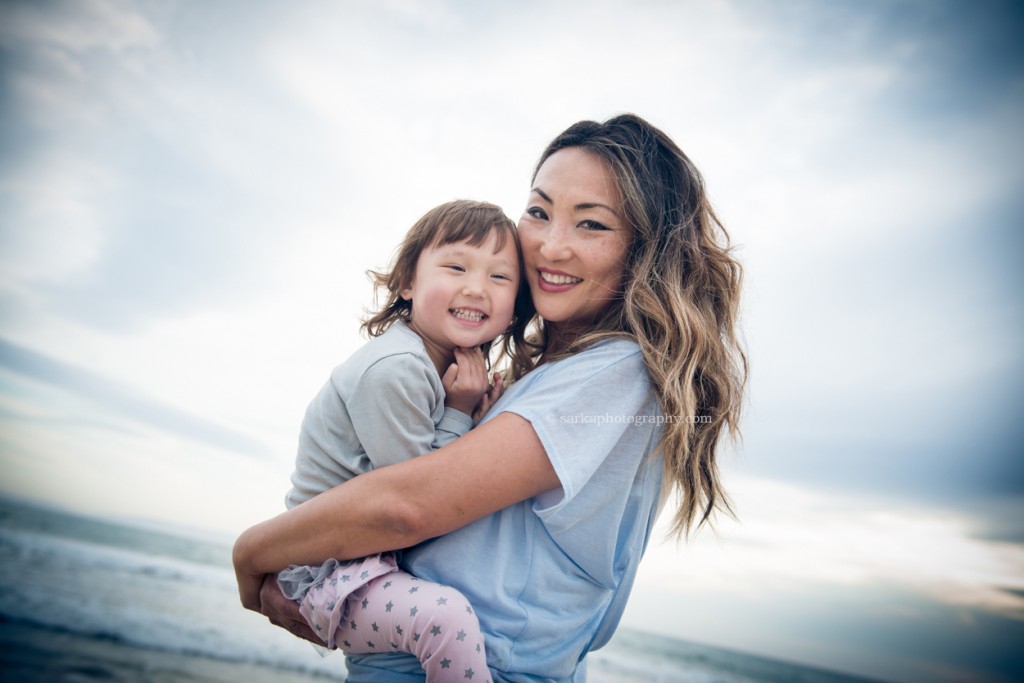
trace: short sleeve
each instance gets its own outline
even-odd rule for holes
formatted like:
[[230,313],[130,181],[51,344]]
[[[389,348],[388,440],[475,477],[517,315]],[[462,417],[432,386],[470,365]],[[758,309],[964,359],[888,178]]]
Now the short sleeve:
[[439,382],[435,373],[413,354],[401,353],[382,358],[366,369],[349,395],[348,408],[354,431],[374,468],[397,463],[434,450],[435,430],[434,414],[439,402]]
[[[619,462],[611,456],[620,452],[623,441],[647,441],[660,414],[639,350],[633,342],[611,341],[592,348],[563,361],[557,361],[501,410],[517,414],[531,422],[562,484],[561,496],[544,496],[540,507],[553,509],[571,502],[594,479],[599,469],[619,466]],[[602,472],[602,481],[622,481],[606,472]],[[635,469],[636,463],[622,462],[621,466]]]

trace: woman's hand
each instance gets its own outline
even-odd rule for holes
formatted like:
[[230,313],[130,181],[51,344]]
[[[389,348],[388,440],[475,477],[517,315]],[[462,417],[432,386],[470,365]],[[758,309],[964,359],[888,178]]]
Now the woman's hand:
[[500,373],[495,372],[493,375],[493,383],[488,390],[482,397],[478,405],[472,415],[474,425],[479,424],[482,419],[494,404],[502,396],[504,389],[504,380]]
[[245,608],[258,612],[267,617],[272,624],[281,627],[298,637],[323,646],[323,641],[318,639],[301,614],[297,603],[285,597],[280,590],[274,574],[256,575],[239,570],[236,565],[236,576],[242,603]]
[[261,612],[261,591],[265,576],[261,574],[257,575],[240,571],[236,565],[236,577],[241,603],[244,608],[250,610],[257,612]]
[[264,576],[259,594],[260,608],[261,613],[269,619],[272,624],[281,627],[298,637],[309,641],[315,644],[323,646],[325,642],[318,638],[300,613],[298,603],[285,597],[281,592],[274,575],[268,574]]

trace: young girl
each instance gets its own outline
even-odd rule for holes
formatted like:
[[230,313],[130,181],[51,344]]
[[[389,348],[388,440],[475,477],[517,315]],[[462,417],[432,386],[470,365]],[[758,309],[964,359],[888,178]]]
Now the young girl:
[[[308,408],[301,432],[296,465],[286,503],[290,509],[357,475],[398,461],[395,456],[416,455],[438,449],[473,427],[472,414],[482,415],[502,391],[502,377],[496,373],[489,391],[485,357],[494,339],[502,336],[503,351],[521,364],[523,332],[531,313],[527,289],[520,294],[521,256],[515,226],[496,205],[456,200],[429,211],[410,230],[389,273],[373,273],[377,286],[388,294],[385,306],[362,325],[372,340],[339,366]],[[319,567],[293,566],[277,575],[283,594],[300,603],[301,613],[328,648],[341,648],[350,653],[407,652],[417,656],[430,681],[490,681],[479,623],[465,596],[452,588],[420,580],[398,569],[393,553],[385,553],[348,562],[329,560]]]

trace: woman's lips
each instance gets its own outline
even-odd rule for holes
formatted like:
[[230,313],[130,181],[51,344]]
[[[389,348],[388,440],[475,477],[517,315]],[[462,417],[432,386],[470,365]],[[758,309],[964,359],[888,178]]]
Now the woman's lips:
[[560,272],[543,269],[538,269],[538,283],[539,287],[542,291],[554,293],[568,291],[583,281],[583,279],[569,274]]

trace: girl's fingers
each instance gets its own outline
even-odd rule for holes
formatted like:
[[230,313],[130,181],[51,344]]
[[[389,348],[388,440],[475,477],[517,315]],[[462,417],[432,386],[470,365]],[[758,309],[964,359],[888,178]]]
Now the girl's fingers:
[[457,380],[459,373],[459,365],[456,363],[452,363],[448,368],[442,378],[442,384],[446,391],[451,390]]

